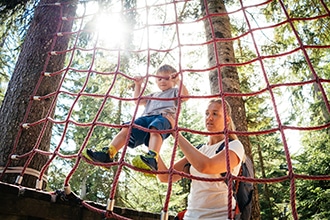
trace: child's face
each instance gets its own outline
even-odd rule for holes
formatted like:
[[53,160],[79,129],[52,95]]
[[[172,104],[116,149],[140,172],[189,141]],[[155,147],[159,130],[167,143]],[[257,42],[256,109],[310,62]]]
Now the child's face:
[[160,90],[164,91],[174,87],[175,85],[175,80],[170,76],[174,73],[164,72],[160,72],[156,74],[161,77],[163,78],[156,78],[156,83]]

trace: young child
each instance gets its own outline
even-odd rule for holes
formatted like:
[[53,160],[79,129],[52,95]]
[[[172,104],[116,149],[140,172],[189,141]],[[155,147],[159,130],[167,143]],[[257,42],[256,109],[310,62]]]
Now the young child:
[[[156,71],[156,84],[161,91],[150,94],[139,101],[135,100],[135,104],[144,105],[145,109],[141,117],[137,118],[134,122],[136,125],[153,130],[166,130],[171,129],[171,124],[165,116],[176,114],[178,99],[168,100],[159,100],[159,99],[179,97],[179,95],[186,96],[190,95],[187,89],[182,83],[181,92],[175,86],[181,83],[176,71],[171,65],[163,65]],[[158,156],[164,139],[166,139],[171,133],[166,133],[147,132],[134,127],[132,129],[130,134],[128,134],[128,128],[125,127],[117,134],[108,147],[103,148],[101,151],[94,151],[87,149],[83,154],[86,158],[95,162],[109,163],[113,161],[116,154],[125,144],[127,135],[130,135],[128,146],[134,148],[142,144],[148,145],[148,153],[145,155],[138,155],[132,161],[134,166],[140,168],[154,171],[158,170]],[[143,79],[142,77],[135,77],[134,99],[140,96]],[[185,102],[188,98],[184,98],[180,99]],[[157,99],[151,99],[147,97],[152,97]]]

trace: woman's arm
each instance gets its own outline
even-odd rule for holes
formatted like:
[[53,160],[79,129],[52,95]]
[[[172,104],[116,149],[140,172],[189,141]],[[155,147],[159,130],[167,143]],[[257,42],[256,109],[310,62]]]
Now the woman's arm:
[[[187,174],[188,170],[186,164],[189,162],[185,159],[187,158],[182,158],[174,164],[174,169],[178,171],[186,172]],[[161,157],[159,155],[158,164],[158,171],[168,171],[168,169]],[[158,179],[162,182],[168,182],[169,174],[167,173],[165,174],[159,174],[157,175]],[[176,174],[172,176],[172,181],[175,182],[181,179],[183,177],[181,176]]]
[[[209,157],[201,152],[192,145],[187,139],[183,137],[181,133],[178,133],[178,143],[187,160],[193,165],[195,169],[202,173],[209,174],[213,174],[226,172],[227,171],[226,166],[226,158],[225,151],[222,151],[212,157]],[[236,166],[237,166],[240,161],[240,160],[234,151],[229,150],[230,168],[231,169]]]
[[[186,160],[192,165],[193,165],[195,169],[202,173],[209,174],[213,174],[227,172],[226,161],[226,155],[224,150],[219,153],[214,155],[213,157],[209,157],[201,152],[196,148],[179,132],[177,140],[178,140],[178,144],[180,148],[185,156]],[[231,169],[236,166],[237,166],[240,161],[239,157],[237,155],[234,151],[230,150],[229,151],[230,170]],[[166,116],[173,128],[175,122],[172,117]],[[172,133],[173,137],[177,133]]]

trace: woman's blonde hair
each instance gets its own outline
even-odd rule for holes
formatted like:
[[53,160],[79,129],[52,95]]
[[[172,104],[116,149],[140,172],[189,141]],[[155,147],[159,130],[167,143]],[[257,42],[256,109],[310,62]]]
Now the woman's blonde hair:
[[[222,108],[223,106],[223,102],[225,103],[226,113],[226,117],[230,118],[230,120],[225,119],[227,123],[227,129],[230,131],[235,131],[236,129],[236,128],[231,116],[232,110],[231,106],[229,104],[226,100],[222,100],[221,98],[214,98],[216,99],[211,99],[209,102],[209,104],[213,103],[217,103],[221,105]],[[229,134],[229,139],[234,139],[232,140],[238,139],[237,135],[235,134]]]

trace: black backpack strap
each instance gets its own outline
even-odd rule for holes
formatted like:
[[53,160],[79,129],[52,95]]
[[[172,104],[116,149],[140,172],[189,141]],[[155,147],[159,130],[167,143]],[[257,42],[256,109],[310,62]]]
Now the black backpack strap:
[[[219,147],[216,151],[216,155],[217,154],[224,149],[225,145],[225,140]],[[220,176],[225,177],[226,173],[226,172],[220,174],[222,175]],[[233,139],[229,139],[229,142],[233,141]],[[227,181],[225,181],[226,183],[227,185]]]
[[[219,147],[216,151],[216,154],[223,150],[225,146],[225,140]],[[229,139],[229,142],[233,141],[233,139]]]
[[217,154],[224,149],[225,145],[225,142],[223,142],[216,151],[216,155]]
[[205,144],[199,144],[195,147],[198,149],[199,149]]
[[[223,150],[225,146],[225,142],[223,142],[216,151],[216,154]],[[199,144],[195,147],[198,149],[199,149],[205,144]],[[235,139],[229,139],[229,142],[233,141]]]

